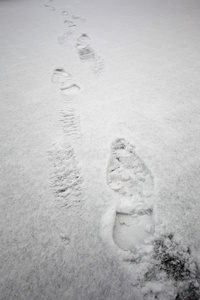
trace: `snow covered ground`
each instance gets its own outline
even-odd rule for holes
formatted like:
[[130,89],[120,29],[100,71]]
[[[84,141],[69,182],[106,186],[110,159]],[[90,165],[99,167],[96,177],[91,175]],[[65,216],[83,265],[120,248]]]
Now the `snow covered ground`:
[[200,83],[200,42],[199,38],[200,22],[200,3],[196,0],[171,0],[167,1],[149,0],[76,0],[0,0],[0,54],[1,58],[0,79],[1,102],[0,113],[0,158],[1,162],[0,175],[0,228],[1,232],[0,253],[0,299],[5,300],[94,300],[130,300],[154,299],[167,300],[200,300],[199,284],[200,244],[200,155]]

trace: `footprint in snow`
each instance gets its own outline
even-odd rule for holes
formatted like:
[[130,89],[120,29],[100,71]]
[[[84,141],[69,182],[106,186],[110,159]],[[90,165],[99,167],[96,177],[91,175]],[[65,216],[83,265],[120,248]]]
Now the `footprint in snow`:
[[133,250],[140,247],[145,244],[146,239],[152,236],[154,232],[153,207],[152,201],[149,199],[153,192],[154,186],[153,177],[150,171],[145,164],[135,152],[135,148],[124,139],[118,139],[112,143],[111,150],[111,154],[107,171],[107,181],[110,188],[120,195],[116,208],[116,213],[113,231],[113,239],[117,246],[123,250]]
[[62,16],[64,16],[64,17],[68,15],[69,15],[68,11],[62,11]]
[[71,27],[76,27],[77,25],[71,20],[70,19],[69,12],[65,10],[66,11],[62,11],[62,14],[61,12],[63,19],[64,25],[65,25],[70,28]]
[[90,46],[90,39],[88,35],[86,34],[82,34],[77,40],[76,46],[79,56],[79,57],[82,61],[89,60],[93,59],[94,57],[94,52],[92,48]]
[[60,45],[65,43],[72,35],[73,33],[72,29],[67,30],[65,33],[64,33],[61,35],[57,37],[57,40]]
[[[153,177],[146,165],[135,152],[135,148],[124,139],[118,139],[112,143],[110,160],[108,165],[107,176],[108,186],[118,194],[118,202],[115,207],[109,210],[102,218],[102,236],[112,246],[111,240],[113,237],[114,243],[124,252],[124,260],[136,267],[137,265],[138,283],[144,300],[153,300],[157,299],[168,300],[196,300],[200,299],[200,292],[199,285],[200,281],[199,270],[194,258],[189,248],[176,242],[173,234],[167,234],[159,235],[155,233],[153,204],[151,199],[154,189]],[[125,253],[129,253],[130,257],[126,258]]]
[[64,20],[64,24],[68,26],[67,27],[71,28],[72,27],[76,27],[77,25],[72,21],[68,20]]
[[51,6],[52,5],[45,4],[44,6],[48,8],[49,10],[54,11],[56,10],[55,7]]
[[94,73],[99,73],[103,70],[104,64],[103,60],[100,56],[96,55],[96,54],[90,45],[91,41],[89,37],[86,33],[83,33],[77,40],[76,47],[79,57],[82,62],[92,62],[92,64],[91,68]]
[[62,68],[57,68],[55,69],[54,70],[51,79],[52,83],[53,83],[59,86],[60,89],[63,94],[72,94],[76,93],[80,91],[80,87],[76,84],[75,84],[73,80],[73,76],[69,73],[67,72]]
[[76,20],[81,20],[79,21],[85,22],[86,20],[86,19],[81,17],[81,16],[76,15],[72,15],[72,18]]
[[[75,154],[73,147],[68,143],[63,144],[65,145],[59,143],[53,146],[49,153],[49,158],[52,163],[51,180],[51,185],[55,198],[58,207],[65,207],[67,208],[77,206],[81,206],[84,198],[83,193],[83,181],[81,176],[80,171],[79,165],[76,159]],[[63,240],[68,240],[64,238],[66,237],[62,237]]]
[[145,164],[139,157],[135,152],[135,148],[124,139],[117,139],[112,145],[111,150],[111,154],[109,163],[108,167],[107,178],[108,184],[110,188],[118,192],[122,195],[127,197],[131,196],[136,195],[147,197],[152,196],[154,187],[153,177],[150,171]]

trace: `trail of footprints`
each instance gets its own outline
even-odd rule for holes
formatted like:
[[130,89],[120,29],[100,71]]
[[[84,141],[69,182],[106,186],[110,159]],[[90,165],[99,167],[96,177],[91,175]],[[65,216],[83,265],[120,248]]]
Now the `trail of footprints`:
[[[90,67],[94,74],[99,74],[103,71],[104,67],[104,60],[98,55],[96,53],[91,46],[91,41],[88,35],[89,34],[83,33],[77,40],[77,41],[75,46],[80,59],[83,62],[88,62],[88,61],[92,63]],[[59,44],[64,44],[73,33],[74,28],[78,27],[75,21],[79,21],[84,22],[87,20],[78,15],[70,15],[70,14],[67,10],[63,10],[61,14],[63,21],[64,25],[66,25],[68,29],[68,31],[57,37],[57,40]],[[52,0],[47,0],[44,5],[46,7],[50,9],[51,10],[55,10],[55,8],[51,5],[50,4],[54,1]]]
[[112,143],[111,150],[111,155],[108,166],[107,175],[107,179],[109,187],[120,195],[120,200],[117,206],[113,231],[113,239],[117,246],[123,250],[132,252],[132,258],[127,262],[139,265],[140,271],[140,277],[138,283],[141,289],[143,299],[146,300],[160,299],[165,300],[195,300],[200,299],[199,280],[199,270],[194,258],[191,253],[189,248],[186,249],[175,241],[173,234],[168,234],[160,236],[154,236],[155,227],[153,215],[154,215],[153,203],[151,200],[154,188],[153,177],[150,171],[144,163],[135,152],[135,148],[124,139],[118,139]]
[[[199,270],[191,253],[189,247],[187,249],[176,243],[172,233],[157,237],[155,233],[154,210],[153,200],[154,188],[154,179],[152,174],[146,165],[135,152],[135,148],[124,139],[120,138],[113,142],[111,148],[111,153],[107,171],[107,181],[110,188],[120,196],[116,208],[115,217],[112,236],[115,243],[122,251],[128,251],[132,253],[132,257],[126,261],[130,264],[134,263],[141,266],[141,272],[138,284],[141,288],[143,300],[147,300],[159,299],[166,300],[195,300],[200,299],[199,282]],[[56,145],[50,152],[50,157],[52,162],[53,168],[51,179],[52,187],[56,201],[60,207],[80,206],[83,202],[84,198],[83,193],[83,183],[72,145],[68,142],[63,144]],[[101,57],[97,56],[91,45],[91,41],[88,34],[84,33],[78,38],[75,46],[81,62],[92,62],[91,70],[95,73],[100,73],[103,69],[104,63]],[[73,76],[62,68],[58,68],[53,71],[51,81],[59,87],[62,94],[67,96],[65,102],[70,103],[69,95],[77,94],[80,90],[80,86],[73,81]],[[61,121],[64,134],[68,141],[79,136],[80,130],[80,121],[73,107],[67,105],[61,112]],[[65,43],[66,39],[73,33],[73,29],[78,25],[73,22],[79,20],[83,22],[86,20],[78,16],[72,15],[70,20],[68,11],[62,11],[63,23],[70,29],[57,39],[60,44]],[[50,5],[52,0],[45,2],[45,6],[52,10],[56,9]]]

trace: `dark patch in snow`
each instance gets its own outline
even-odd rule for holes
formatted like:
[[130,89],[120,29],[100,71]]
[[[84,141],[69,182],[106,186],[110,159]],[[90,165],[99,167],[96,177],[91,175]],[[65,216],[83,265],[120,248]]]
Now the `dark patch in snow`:
[[200,298],[200,294],[199,287],[193,282],[190,283],[185,285],[185,287],[180,291],[179,291],[175,300],[199,300]]
[[176,295],[174,300],[195,300],[200,299],[199,280],[199,270],[197,265],[193,257],[189,248],[184,248],[176,242],[175,242],[172,234],[162,236],[154,241],[154,247],[152,256],[149,260],[152,266],[145,275],[145,281],[150,282],[154,281],[155,282],[163,281],[163,284],[168,281],[172,281],[174,286],[176,289]]
[[191,270],[189,268],[188,261],[190,257],[190,252],[189,248],[185,251],[177,249],[179,248],[177,244],[173,241],[173,237],[174,236],[170,235],[168,237],[159,239],[154,242],[154,246],[155,258],[160,261],[160,269],[165,271],[168,275],[170,277],[171,277],[176,280],[184,280],[190,278],[191,274]]

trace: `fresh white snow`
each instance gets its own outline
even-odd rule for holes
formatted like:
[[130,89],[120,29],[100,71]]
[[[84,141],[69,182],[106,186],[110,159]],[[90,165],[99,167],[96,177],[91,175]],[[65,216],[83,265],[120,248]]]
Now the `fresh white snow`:
[[0,175],[0,229],[1,233],[0,252],[0,299],[5,300],[61,300],[144,300],[193,300],[200,299],[199,283],[200,245],[200,158],[200,83],[200,42],[199,38],[200,20],[200,3],[196,0],[122,0],[95,1],[91,0],[0,0],[0,54],[1,58],[0,81],[1,100],[0,105],[0,158],[1,162]]

